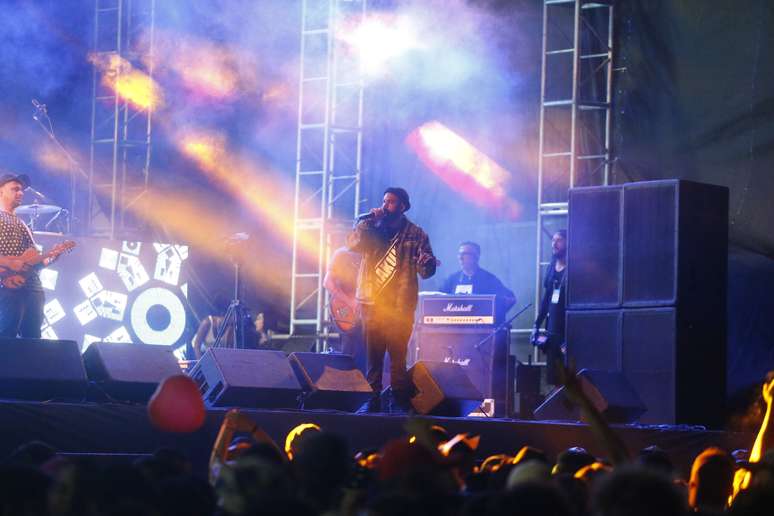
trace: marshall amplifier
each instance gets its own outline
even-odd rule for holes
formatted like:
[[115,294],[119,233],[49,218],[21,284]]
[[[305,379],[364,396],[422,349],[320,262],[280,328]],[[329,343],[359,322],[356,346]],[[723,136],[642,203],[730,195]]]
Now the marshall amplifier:
[[492,335],[494,326],[479,326],[467,327],[420,324],[415,327],[414,338],[416,349],[415,361],[427,361],[451,364],[457,364],[465,373],[477,390],[486,398],[495,399],[495,415],[501,417],[509,414],[512,403],[512,388],[508,390],[508,377],[512,378],[512,371],[509,371],[508,349],[507,345],[508,331],[503,329],[496,335]]
[[495,321],[495,295],[471,295],[467,296],[434,294],[432,295],[422,295],[420,299],[419,324],[434,326],[470,326],[493,325]]

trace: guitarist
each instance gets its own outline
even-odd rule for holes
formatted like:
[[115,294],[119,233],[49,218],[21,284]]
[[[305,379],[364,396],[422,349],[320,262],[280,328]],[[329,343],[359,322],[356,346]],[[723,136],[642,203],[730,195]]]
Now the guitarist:
[[0,337],[13,337],[40,338],[45,298],[41,283],[36,270],[30,270],[30,266],[19,258],[28,248],[35,248],[31,231],[15,214],[16,208],[21,205],[25,189],[30,185],[29,177],[25,175],[6,174],[0,175],[0,266],[7,270],[25,273],[26,279],[18,288],[0,288]]
[[[329,260],[327,271],[324,280],[324,286],[331,296],[332,307],[336,306],[339,310],[332,310],[332,316],[340,328],[341,352],[353,356],[357,368],[365,374],[366,358],[363,330],[363,326],[360,316],[355,295],[357,284],[357,278],[361,261],[361,254],[350,251],[346,246],[335,250]],[[344,322],[353,324],[351,328],[346,327],[351,325]]]

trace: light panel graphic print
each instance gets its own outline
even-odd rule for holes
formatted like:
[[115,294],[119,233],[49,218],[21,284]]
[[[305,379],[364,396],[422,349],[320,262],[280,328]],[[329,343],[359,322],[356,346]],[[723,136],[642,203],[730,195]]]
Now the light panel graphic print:
[[[192,335],[187,299],[188,293],[186,266],[189,255],[189,246],[172,244],[121,241],[93,238],[77,238],[77,245],[73,251],[39,272],[46,296],[42,334],[46,339],[70,339],[79,342],[83,350],[94,341],[131,342],[178,347],[183,346]],[[56,235],[36,235],[36,242],[46,250],[64,239]]]

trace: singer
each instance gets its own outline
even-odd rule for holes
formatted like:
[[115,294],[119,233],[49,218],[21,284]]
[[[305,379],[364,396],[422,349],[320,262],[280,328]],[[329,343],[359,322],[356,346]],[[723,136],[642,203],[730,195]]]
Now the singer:
[[[391,187],[384,190],[382,207],[372,209],[368,215],[360,218],[348,240],[350,249],[361,254],[363,260],[359,272],[356,296],[365,326],[367,355],[367,378],[375,394],[363,410],[371,412],[387,411],[400,413],[408,411],[412,388],[406,369],[407,346],[413,327],[414,312],[417,304],[418,288],[417,274],[425,279],[433,276],[436,270],[436,261],[427,234],[419,227],[408,220],[404,213],[411,207],[408,193],[403,188]],[[385,400],[381,400],[383,367],[385,351],[389,353],[391,362],[390,372],[391,380],[390,396]]]

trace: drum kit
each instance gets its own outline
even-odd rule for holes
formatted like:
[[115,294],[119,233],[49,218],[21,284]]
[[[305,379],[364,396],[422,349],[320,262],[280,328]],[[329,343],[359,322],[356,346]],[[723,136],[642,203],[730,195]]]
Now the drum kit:
[[62,234],[63,230],[66,226],[67,210],[58,206],[50,204],[44,204],[32,203],[34,204],[22,205],[16,208],[15,213],[18,217],[22,218],[31,230],[36,234]]

